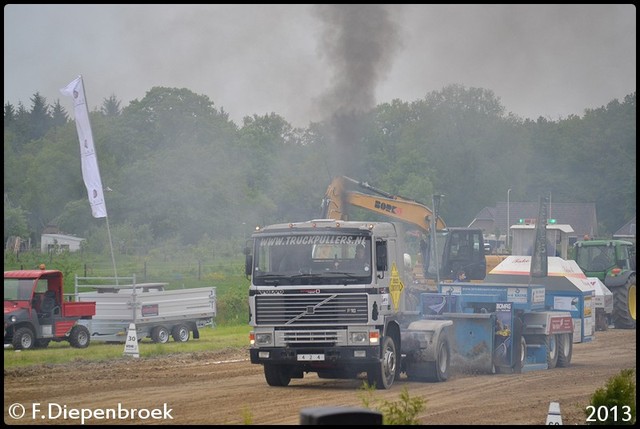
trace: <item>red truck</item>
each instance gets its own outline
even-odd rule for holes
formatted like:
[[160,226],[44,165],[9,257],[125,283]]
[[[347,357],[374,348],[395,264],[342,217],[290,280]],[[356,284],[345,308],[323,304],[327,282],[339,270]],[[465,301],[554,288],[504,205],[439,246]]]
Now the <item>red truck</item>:
[[74,302],[65,300],[63,274],[57,270],[48,270],[43,267],[39,270],[20,270],[4,272],[4,344],[11,344],[15,350],[47,347],[50,341],[69,341],[72,347],[83,348],[88,347],[90,340],[90,334],[87,328],[77,322],[82,319],[90,319],[96,314],[96,302]]

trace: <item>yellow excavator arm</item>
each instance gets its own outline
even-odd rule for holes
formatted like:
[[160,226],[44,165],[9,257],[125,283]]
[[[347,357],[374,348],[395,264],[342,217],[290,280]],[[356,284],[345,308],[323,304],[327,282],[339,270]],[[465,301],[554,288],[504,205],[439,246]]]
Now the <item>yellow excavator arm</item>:
[[[322,203],[322,216],[326,219],[349,220],[348,208],[357,207],[387,217],[391,217],[415,226],[428,236],[431,229],[432,217],[434,213],[431,209],[420,202],[403,197],[393,195],[377,189],[364,182],[360,182],[345,176],[336,176],[328,187]],[[440,237],[437,246],[431,246],[437,242],[428,238],[420,240],[424,278],[435,278],[439,275],[445,279],[453,279],[459,270],[464,270],[468,280],[481,280],[485,278],[487,265],[484,250],[483,230],[464,228],[448,228],[443,220],[438,217],[435,221],[436,236]],[[430,247],[437,247],[438,258],[435,258],[436,251]],[[353,190],[357,187],[368,193]]]
[[[426,206],[416,201],[401,197],[392,195],[372,187],[365,182],[360,182],[345,176],[337,176],[328,187],[323,202],[323,218],[348,220],[348,207],[350,206],[362,208],[381,215],[394,218],[415,225],[426,233],[430,230],[430,224],[433,211]],[[352,185],[356,185],[373,193],[368,194],[348,189]],[[436,230],[441,230],[446,228],[445,222],[439,217],[436,222]]]

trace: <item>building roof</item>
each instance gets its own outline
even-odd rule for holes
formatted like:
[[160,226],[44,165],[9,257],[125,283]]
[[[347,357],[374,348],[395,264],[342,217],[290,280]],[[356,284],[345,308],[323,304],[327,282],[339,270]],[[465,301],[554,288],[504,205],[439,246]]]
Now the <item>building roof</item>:
[[636,235],[636,217],[635,214],[631,220],[630,220],[613,234],[613,237],[616,238],[626,239],[631,238],[635,239]]
[[[508,224],[513,225],[518,224],[520,219],[537,218],[539,210],[539,202],[498,202],[495,207],[485,207],[479,212],[469,226],[471,228],[480,228],[487,234],[493,234],[498,230],[501,235],[506,233]],[[573,229],[572,237],[582,237],[587,234],[592,237],[598,236],[596,209],[595,203],[549,203],[548,208],[549,219],[555,219],[557,224],[569,224]]]
[[70,241],[77,242],[84,241],[87,239],[83,238],[69,235],[61,234],[41,234],[41,239],[44,238],[48,238],[56,240],[66,241]]

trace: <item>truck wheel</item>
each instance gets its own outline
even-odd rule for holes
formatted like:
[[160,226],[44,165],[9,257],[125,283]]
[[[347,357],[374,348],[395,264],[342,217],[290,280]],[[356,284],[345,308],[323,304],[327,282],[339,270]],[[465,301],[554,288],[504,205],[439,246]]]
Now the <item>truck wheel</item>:
[[31,349],[35,347],[35,336],[32,330],[26,327],[23,327],[16,330],[13,337],[12,345],[15,350],[26,350]]
[[572,355],[573,339],[573,334],[566,333],[557,335],[558,345],[558,356],[557,367],[568,367],[570,364]]
[[152,329],[151,334],[151,340],[155,343],[159,343],[163,344],[168,342],[170,335],[169,331],[166,327],[162,326],[157,326]]
[[620,329],[636,329],[636,275],[630,275],[625,285],[618,287],[612,288],[614,305],[612,317],[615,328]]
[[394,382],[398,363],[397,359],[396,346],[393,337],[389,336],[385,336],[382,341],[381,356],[381,361],[372,368],[367,373],[368,384],[372,386],[375,385],[377,389],[389,389]]
[[282,365],[264,364],[264,370],[265,378],[267,382],[270,386],[279,387],[284,387],[289,385],[291,378],[291,372],[289,367]]
[[406,371],[409,379],[414,379],[419,381],[440,382],[444,382],[449,378],[450,352],[448,341],[444,339],[438,342],[435,361],[420,361],[420,357],[418,353],[412,357],[417,360],[410,362]]
[[70,346],[77,348],[85,348],[89,346],[90,340],[90,332],[85,326],[81,325],[77,325],[72,328],[70,333],[69,340]]
[[172,330],[172,337],[174,341],[179,342],[186,342],[189,340],[190,336],[190,332],[189,327],[185,324],[181,324],[174,326]]

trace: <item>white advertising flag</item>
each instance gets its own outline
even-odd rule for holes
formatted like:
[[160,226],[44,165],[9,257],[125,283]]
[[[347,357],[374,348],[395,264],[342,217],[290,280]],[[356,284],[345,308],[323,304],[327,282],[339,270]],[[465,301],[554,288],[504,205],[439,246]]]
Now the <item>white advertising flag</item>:
[[80,144],[81,163],[83,179],[86,187],[93,217],[98,218],[106,217],[107,213],[106,208],[100,174],[97,161],[92,133],[89,120],[89,111],[86,103],[82,77],[80,76],[60,90],[62,94],[73,98],[76,127]]

